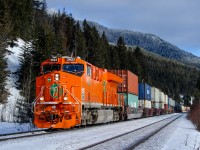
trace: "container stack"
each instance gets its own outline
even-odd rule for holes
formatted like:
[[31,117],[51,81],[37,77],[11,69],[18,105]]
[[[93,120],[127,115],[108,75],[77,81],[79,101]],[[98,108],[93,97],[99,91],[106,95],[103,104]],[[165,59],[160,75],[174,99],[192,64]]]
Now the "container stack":
[[168,100],[168,112],[171,113],[171,106],[172,98],[169,97]]
[[139,83],[139,106],[141,109],[142,107],[144,111],[143,116],[145,117],[152,116],[153,114],[152,115],[150,111],[151,109],[151,86],[145,83]]
[[161,90],[160,92],[160,107],[159,105],[160,110],[160,114],[164,114],[164,105],[165,99],[165,95]]
[[178,113],[182,111],[181,104],[177,102],[175,102],[175,107],[174,111]]
[[173,113],[174,112],[175,104],[175,100],[171,100],[171,112]]
[[165,95],[164,110],[165,114],[168,113],[168,95]]
[[154,108],[154,115],[159,115],[160,113],[159,106],[160,108],[160,102],[159,104],[160,100],[160,90],[154,87],[152,87],[151,90],[151,96],[152,108]]
[[124,106],[125,115],[127,112],[127,116],[124,117],[127,119],[135,118],[139,118],[141,117],[143,112],[142,109],[138,109],[138,76],[134,74],[128,70],[110,70],[108,71],[119,76],[122,78],[123,78],[123,83],[119,84],[118,87],[118,91],[119,97],[122,96],[124,97]]

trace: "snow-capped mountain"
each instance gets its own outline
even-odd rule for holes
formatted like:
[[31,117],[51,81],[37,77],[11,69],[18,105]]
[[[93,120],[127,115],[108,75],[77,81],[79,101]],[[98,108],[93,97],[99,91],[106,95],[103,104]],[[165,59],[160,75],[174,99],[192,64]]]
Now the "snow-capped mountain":
[[124,38],[126,44],[132,46],[138,46],[143,48],[149,51],[157,54],[167,58],[173,59],[188,65],[193,66],[200,68],[200,58],[177,47],[178,46],[173,45],[166,41],[162,39],[155,35],[146,33],[136,32],[128,30],[122,30],[114,29],[110,29],[99,24],[94,22],[87,22],[90,24],[88,25],[95,26],[98,30],[101,35],[104,31],[110,43],[116,43],[119,37],[120,36]]

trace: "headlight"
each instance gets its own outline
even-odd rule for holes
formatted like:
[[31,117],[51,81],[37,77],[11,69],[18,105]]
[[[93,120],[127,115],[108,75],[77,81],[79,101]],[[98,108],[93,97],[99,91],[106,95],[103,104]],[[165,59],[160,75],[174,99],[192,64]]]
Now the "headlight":
[[67,100],[68,100],[68,97],[65,97],[62,99]]
[[59,81],[60,75],[59,74],[55,74],[54,76],[56,81]]
[[40,100],[43,101],[44,99],[43,95],[41,98],[40,96]]

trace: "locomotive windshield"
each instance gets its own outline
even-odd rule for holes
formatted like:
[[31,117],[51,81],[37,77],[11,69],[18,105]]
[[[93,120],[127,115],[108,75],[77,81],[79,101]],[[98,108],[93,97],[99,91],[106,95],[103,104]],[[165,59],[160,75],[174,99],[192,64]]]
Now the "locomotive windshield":
[[43,71],[43,73],[48,73],[54,71],[59,71],[60,70],[60,66],[62,65],[59,64],[55,64],[51,65],[44,65],[42,69]]
[[84,71],[84,67],[83,64],[64,64],[63,67],[63,71],[67,71],[66,72],[74,74],[80,76],[82,75]]

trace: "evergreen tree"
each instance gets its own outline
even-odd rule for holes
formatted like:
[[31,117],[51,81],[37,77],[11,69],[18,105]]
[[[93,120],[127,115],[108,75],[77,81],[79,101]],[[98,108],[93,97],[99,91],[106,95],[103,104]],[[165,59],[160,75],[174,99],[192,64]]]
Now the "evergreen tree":
[[110,55],[111,68],[109,69],[114,70],[120,69],[120,61],[119,56],[117,51],[114,47],[110,47],[109,53],[110,51],[109,57]]
[[11,18],[9,2],[7,0],[5,1],[0,1],[0,69],[1,67],[0,74],[0,104],[2,104],[6,102],[7,97],[9,93],[8,94],[6,87],[5,89],[6,82],[6,78],[8,75],[8,71],[6,71],[7,66],[7,62],[6,61],[5,56],[9,54],[9,52],[6,48],[8,45],[8,41],[12,39],[11,37],[11,33],[13,30],[11,21],[10,17]]
[[102,58],[102,66],[100,67],[106,68],[110,68],[109,52],[109,46],[106,36],[104,31],[100,39],[101,42],[99,43],[101,43],[99,53],[100,51],[102,53],[101,58],[102,56],[101,60]]
[[80,57],[85,60],[86,58],[86,41],[84,37],[84,35],[81,30],[79,22],[77,22],[75,26],[74,38],[73,38],[75,42],[74,48],[76,49],[76,55]]
[[127,59],[126,56],[126,48],[124,40],[122,37],[119,37],[118,42],[117,40],[117,45],[116,49],[119,56],[120,65],[120,69],[124,69],[128,67],[125,66],[127,65],[126,62],[127,64],[126,59]]

